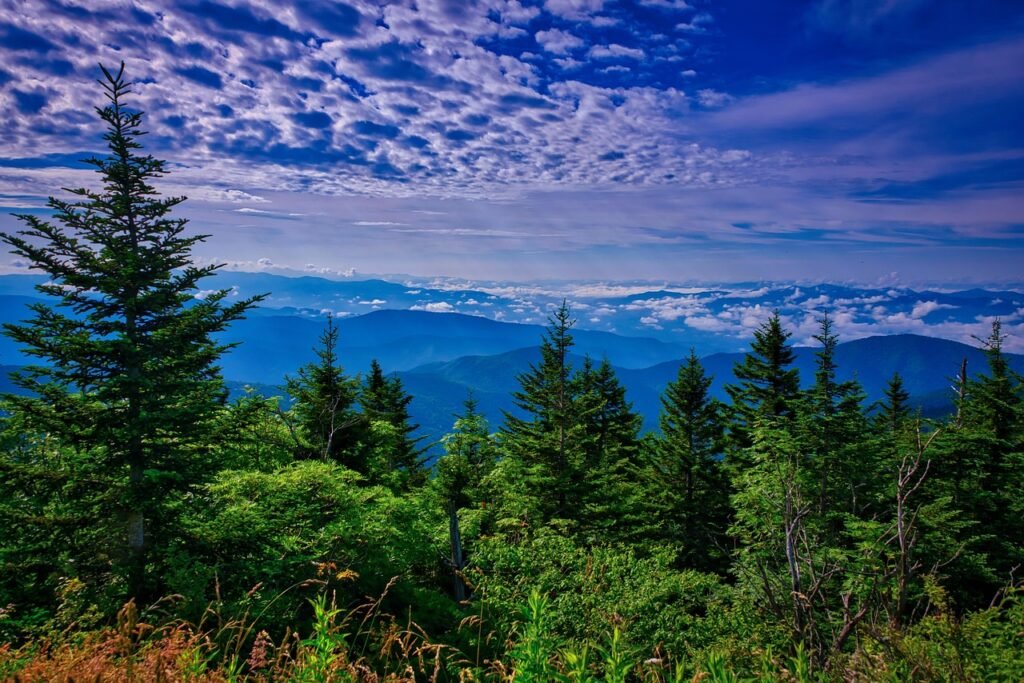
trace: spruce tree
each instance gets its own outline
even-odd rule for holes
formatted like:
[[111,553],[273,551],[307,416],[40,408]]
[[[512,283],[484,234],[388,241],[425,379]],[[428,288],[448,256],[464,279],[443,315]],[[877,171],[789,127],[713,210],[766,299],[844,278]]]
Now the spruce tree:
[[[393,483],[399,481],[392,474],[401,474],[402,487],[422,483],[426,477],[419,459],[423,452],[419,445],[423,438],[412,436],[420,425],[412,423],[408,406],[414,398],[404,390],[400,377],[387,377],[376,359],[371,362],[371,370],[359,392],[359,402],[367,429],[364,446],[372,452],[366,453],[367,461],[375,461],[381,472],[371,472],[371,479],[387,479]],[[386,452],[382,462],[380,456]]]
[[521,389],[513,394],[514,403],[526,416],[522,418],[506,412],[502,435],[506,450],[523,464],[527,474],[527,489],[541,505],[544,521],[554,518],[568,519],[578,512],[579,491],[577,477],[580,456],[576,393],[573,371],[568,356],[573,344],[571,330],[575,323],[564,300],[559,309],[549,316],[549,325],[543,337],[540,349],[541,361],[517,378]]
[[790,422],[795,416],[799,394],[799,377],[797,369],[790,367],[796,357],[788,341],[792,334],[783,328],[779,315],[777,311],[755,331],[750,351],[741,363],[735,365],[734,374],[739,384],[726,386],[726,390],[732,402],[732,440],[737,447],[746,448],[752,444],[751,431],[757,421]]
[[466,554],[458,511],[477,503],[486,506],[483,482],[494,466],[496,454],[486,420],[477,410],[478,405],[471,393],[464,402],[464,412],[457,416],[452,431],[443,438],[445,454],[437,461],[437,483],[449,522],[450,563],[453,569],[453,594],[458,602],[466,598],[465,585],[461,573],[466,564]]
[[595,368],[589,356],[575,379],[577,402],[578,438],[581,456],[574,480],[581,493],[582,505],[579,516],[592,542],[610,541],[629,536],[641,521],[635,501],[637,473],[639,464],[639,432],[642,426],[642,419],[626,396],[625,388],[618,379],[610,362],[606,358]]
[[884,433],[896,434],[905,428],[912,416],[911,410],[909,405],[910,395],[905,389],[901,375],[897,371],[888,382],[884,394],[883,400],[876,404],[877,408],[874,418],[875,428]]
[[52,221],[31,215],[19,215],[25,229],[0,237],[19,256],[51,279],[37,288],[49,301],[31,305],[33,317],[23,324],[5,325],[6,333],[41,363],[14,375],[15,384],[29,395],[7,397],[7,408],[25,426],[101,463],[97,468],[110,478],[124,534],[110,541],[122,549],[117,564],[130,594],[141,600],[150,595],[149,552],[168,543],[175,532],[170,505],[177,496],[201,482],[216,465],[209,461],[214,415],[227,397],[216,363],[227,347],[213,337],[262,298],[256,297],[227,304],[228,291],[222,290],[197,298],[198,284],[220,266],[193,266],[190,251],[208,235],[186,235],[187,220],[170,216],[184,197],[161,198],[151,183],[165,174],[165,162],[141,153],[142,113],[128,110],[124,101],[131,91],[122,65],[115,75],[103,68],[102,88],[108,104],[96,110],[106,126],[107,157],[86,160],[102,176],[102,189],[70,189],[73,200],[49,198]]
[[339,331],[332,317],[328,317],[325,328],[320,337],[318,346],[314,349],[317,359],[300,368],[296,375],[286,377],[286,391],[294,402],[291,412],[296,418],[295,434],[298,448],[297,456],[301,459],[310,458],[331,459],[358,471],[362,471],[356,456],[356,446],[362,435],[360,418],[354,409],[358,390],[358,381],[345,375],[337,354]]
[[815,383],[807,392],[806,403],[802,411],[809,449],[813,454],[813,466],[819,480],[818,513],[824,515],[829,508],[850,513],[862,486],[863,463],[856,462],[862,455],[859,445],[867,436],[867,426],[860,406],[865,394],[857,381],[839,381],[837,377],[838,368],[835,358],[838,336],[834,333],[832,320],[826,314],[818,320],[820,330],[813,338],[822,345],[816,354]]
[[723,405],[709,395],[712,381],[692,349],[687,361],[679,368],[676,379],[669,383],[662,396],[659,419],[660,435],[652,440],[652,450],[644,496],[651,514],[652,534],[679,549],[678,560],[682,566],[704,570],[724,571],[728,562],[725,537],[729,522],[729,489],[719,456],[724,445]]

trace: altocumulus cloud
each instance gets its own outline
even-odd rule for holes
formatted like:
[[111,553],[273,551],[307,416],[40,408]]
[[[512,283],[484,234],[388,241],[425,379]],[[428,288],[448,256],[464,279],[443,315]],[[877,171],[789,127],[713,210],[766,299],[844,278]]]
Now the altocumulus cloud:
[[[11,123],[3,135],[3,155],[29,157],[42,147],[54,153],[98,145],[92,122],[80,115],[94,104],[92,90],[81,85],[95,76],[96,61],[112,65],[124,59],[136,84],[136,104],[151,114],[174,113],[149,119],[156,151],[181,163],[186,169],[202,169],[206,178],[231,179],[237,186],[326,193],[473,195],[499,187],[569,185],[615,182],[658,183],[685,178],[700,184],[730,177],[729,158],[710,147],[678,140],[672,121],[689,107],[678,62],[692,47],[688,41],[659,32],[694,15],[684,3],[647,3],[648,7],[588,0],[551,0],[541,7],[496,0],[393,2],[304,0],[293,5],[250,2],[153,0],[128,8],[100,3],[72,10],[59,3],[41,3],[31,12],[4,12],[0,19],[0,55],[19,68],[6,72],[0,107]],[[571,79],[550,59],[540,59],[530,46],[553,55],[578,55]],[[648,61],[646,69],[608,68],[608,60]],[[59,54],[64,77],[54,79],[51,55]],[[609,43],[606,33],[611,26],[627,26]],[[38,114],[45,109],[49,126],[40,126]]]

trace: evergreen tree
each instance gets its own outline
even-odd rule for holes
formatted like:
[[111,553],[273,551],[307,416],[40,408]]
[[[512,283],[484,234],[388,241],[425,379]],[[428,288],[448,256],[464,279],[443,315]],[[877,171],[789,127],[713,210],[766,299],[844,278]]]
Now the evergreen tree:
[[521,389],[513,394],[514,403],[525,415],[525,419],[506,412],[502,433],[504,445],[510,456],[519,460],[525,466],[527,490],[541,503],[542,522],[554,518],[569,519],[579,510],[579,490],[577,476],[580,456],[576,393],[573,371],[568,356],[574,342],[570,332],[575,323],[564,300],[559,309],[549,317],[549,325],[542,339],[540,362],[518,377]]
[[901,431],[908,423],[911,417],[911,410],[909,406],[910,395],[904,387],[901,375],[897,371],[887,384],[884,394],[884,399],[877,404],[878,409],[875,415],[874,422],[877,429],[884,433],[895,434]]
[[295,416],[297,424],[295,430],[299,458],[317,458],[334,460],[352,469],[364,471],[357,457],[356,445],[362,435],[361,420],[354,409],[358,388],[358,381],[346,376],[337,356],[339,331],[330,315],[315,351],[317,359],[299,369],[296,376],[286,377],[286,391],[294,402],[291,413]]
[[466,564],[466,554],[458,511],[477,503],[486,506],[484,480],[493,468],[497,455],[489,433],[486,419],[477,410],[477,403],[471,393],[464,403],[464,412],[456,418],[452,431],[443,438],[445,453],[437,462],[437,481],[449,522],[449,539],[451,551],[450,563],[454,571],[453,582],[453,596],[460,602],[466,598],[465,585],[461,573]]
[[[1024,535],[1020,521],[1024,506],[1020,499],[1024,491],[1024,428],[1020,378],[1010,370],[1002,348],[1005,338],[999,321],[994,321],[989,338],[981,340],[987,356],[987,372],[972,380],[962,379],[957,399],[958,411],[939,443],[945,451],[937,469],[937,479],[945,483],[955,506],[964,517],[974,522],[975,542],[973,548],[986,557],[985,563],[991,574],[985,590],[978,593],[976,606],[987,602],[994,592],[1010,581],[1016,569],[1024,563]],[[972,575],[971,583],[977,582],[979,572],[975,566],[962,569],[963,576]]]
[[399,377],[386,377],[378,361],[372,360],[370,372],[359,393],[359,401],[364,419],[369,429],[364,446],[379,452],[367,454],[368,458],[380,460],[381,450],[386,454],[379,466],[383,471],[374,473],[374,477],[394,479],[391,474],[402,473],[403,486],[422,483],[426,478],[420,463],[421,450],[418,445],[422,438],[411,436],[420,426],[412,423],[408,408],[413,398],[407,393]]
[[709,395],[712,380],[692,349],[686,363],[680,366],[676,379],[670,382],[661,398],[660,435],[653,439],[647,486],[643,492],[651,514],[652,534],[680,549],[678,558],[682,566],[704,570],[724,571],[727,565],[726,534],[729,521],[729,487],[718,456],[722,452],[724,435],[723,406]]
[[813,455],[813,467],[818,479],[818,512],[824,515],[829,508],[836,512],[852,512],[859,494],[863,494],[864,478],[860,475],[864,470],[861,442],[867,438],[867,425],[860,407],[865,394],[857,381],[841,381],[837,379],[837,366],[835,358],[838,336],[833,333],[833,322],[826,314],[818,320],[821,329],[813,338],[822,345],[816,353],[815,384],[809,389],[803,412],[805,431],[809,441],[808,446]]
[[642,418],[627,399],[625,388],[618,379],[610,362],[606,358],[595,368],[589,356],[575,378],[579,440],[581,459],[574,481],[582,495],[582,509],[577,513],[592,542],[627,538],[641,521],[635,501],[639,448],[639,432],[642,426]]
[[732,402],[733,419],[732,434],[734,440],[740,447],[752,444],[749,432],[758,418],[777,420],[789,420],[793,418],[799,394],[799,377],[797,369],[789,367],[795,359],[792,347],[787,343],[792,334],[783,328],[779,315],[777,311],[755,331],[751,349],[742,362],[735,365],[734,374],[739,384],[726,386],[726,390]]
[[30,395],[7,397],[7,409],[35,434],[47,434],[81,457],[94,458],[119,494],[113,497],[125,528],[112,542],[123,548],[117,563],[131,595],[141,600],[150,595],[149,552],[167,544],[176,532],[171,503],[217,467],[208,460],[215,414],[226,398],[216,362],[226,348],[212,338],[259,300],[260,296],[228,304],[225,289],[197,298],[198,283],[215,272],[219,266],[192,266],[191,249],[208,236],[184,234],[188,221],[169,215],[184,197],[160,198],[151,182],[165,174],[165,162],[140,154],[142,114],[125,109],[125,98],[131,92],[122,67],[115,75],[103,69],[102,87],[109,104],[97,111],[107,127],[108,156],[87,160],[102,176],[102,190],[74,189],[75,202],[51,198],[52,222],[31,214],[19,216],[26,228],[0,237],[15,253],[51,279],[37,288],[51,300],[31,306],[33,317],[23,324],[5,326],[6,333],[42,363],[15,374],[15,384]]

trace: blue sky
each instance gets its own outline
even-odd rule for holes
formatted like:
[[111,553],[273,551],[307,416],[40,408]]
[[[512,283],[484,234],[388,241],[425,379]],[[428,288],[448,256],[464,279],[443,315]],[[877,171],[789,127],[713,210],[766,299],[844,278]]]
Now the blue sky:
[[[305,2],[0,0],[0,230],[16,227],[9,211],[39,211],[56,188],[96,183],[77,160],[102,149],[95,115],[97,63],[125,63],[135,86],[134,104],[147,113],[149,151],[172,163],[161,190],[191,197],[183,210],[210,239],[196,254],[244,269],[288,269],[329,274],[390,273],[497,279],[669,279],[675,281],[809,280],[868,283],[1020,283],[1024,240],[1024,3],[1007,1],[839,0],[756,2],[553,0],[526,1]],[[21,264],[0,258],[0,269],[10,272]]]

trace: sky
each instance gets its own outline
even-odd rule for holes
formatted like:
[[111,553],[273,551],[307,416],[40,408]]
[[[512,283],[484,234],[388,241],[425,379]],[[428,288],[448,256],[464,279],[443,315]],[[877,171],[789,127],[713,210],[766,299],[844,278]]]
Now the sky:
[[[97,186],[97,176],[79,161],[103,150],[97,63],[115,67],[123,60],[134,91],[129,104],[145,113],[146,149],[170,164],[157,189],[190,197],[180,210],[208,238],[195,255],[245,270],[275,269],[340,276],[375,273],[518,280],[814,281],[871,284],[992,284],[1024,282],[1024,4],[1018,1],[834,0],[719,2],[700,0],[419,0],[414,2],[182,0],[0,0],[0,231],[19,227],[11,213],[45,213],[46,198],[64,187]],[[0,255],[0,272],[16,272],[23,264]]]

